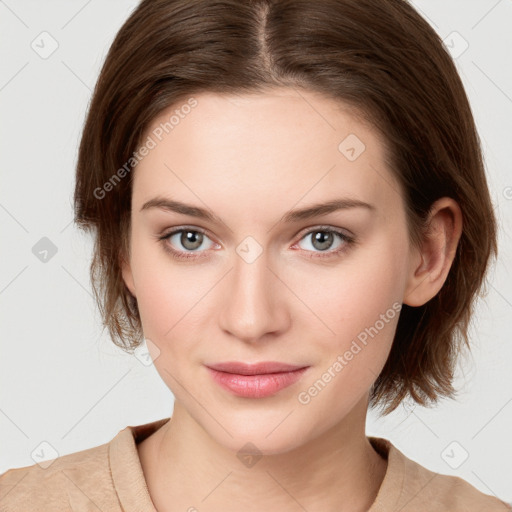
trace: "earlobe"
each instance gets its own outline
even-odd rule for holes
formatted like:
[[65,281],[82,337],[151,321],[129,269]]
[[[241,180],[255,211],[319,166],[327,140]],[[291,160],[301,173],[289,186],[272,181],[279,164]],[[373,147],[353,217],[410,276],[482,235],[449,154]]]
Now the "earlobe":
[[432,206],[427,222],[428,228],[422,240],[421,247],[414,248],[403,302],[410,306],[422,306],[437,294],[445,282],[456,254],[457,247],[462,231],[462,214],[459,206],[453,198],[444,197],[435,202]]

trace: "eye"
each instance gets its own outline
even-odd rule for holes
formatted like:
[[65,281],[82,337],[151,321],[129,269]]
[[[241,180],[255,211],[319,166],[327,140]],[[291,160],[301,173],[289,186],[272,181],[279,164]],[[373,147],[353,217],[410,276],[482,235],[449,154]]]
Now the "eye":
[[[306,250],[314,253],[309,256],[313,258],[318,257],[331,257],[347,250],[349,246],[354,243],[354,238],[339,230],[325,226],[321,226],[309,231],[300,241],[306,240],[310,239],[309,245],[312,249],[306,247]],[[334,244],[334,250],[328,250],[332,248]],[[336,245],[336,239],[338,239],[338,244]]]
[[[189,253],[202,253],[213,246],[205,247],[203,247],[205,240],[209,240],[212,244],[214,246],[221,247],[216,244],[214,244],[204,232],[198,229],[186,228],[182,228],[178,229],[175,229],[158,238],[164,243],[165,250],[169,252],[174,258],[179,259],[197,258],[202,256],[195,254],[186,254]],[[178,247],[176,249],[172,247]]]

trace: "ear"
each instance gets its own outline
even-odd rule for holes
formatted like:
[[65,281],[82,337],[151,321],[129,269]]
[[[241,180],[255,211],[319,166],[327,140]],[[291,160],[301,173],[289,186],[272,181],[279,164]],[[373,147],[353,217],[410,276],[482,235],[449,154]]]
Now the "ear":
[[133,276],[130,263],[124,256],[120,255],[119,260],[123,280],[130,293],[136,298]]
[[433,204],[427,220],[427,229],[419,248],[412,249],[413,254],[409,271],[403,302],[410,306],[420,306],[426,303],[438,293],[445,281],[451,267],[462,231],[462,215],[459,205],[453,198],[443,197]]

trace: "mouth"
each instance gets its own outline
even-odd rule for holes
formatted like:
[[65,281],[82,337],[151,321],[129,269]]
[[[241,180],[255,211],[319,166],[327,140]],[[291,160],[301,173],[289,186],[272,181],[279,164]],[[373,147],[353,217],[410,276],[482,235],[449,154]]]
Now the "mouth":
[[261,375],[268,374],[289,372],[301,369],[307,367],[306,365],[293,365],[285,363],[271,361],[267,361],[255,363],[247,363],[231,361],[218,363],[205,366],[207,367],[220,372],[242,375]]
[[274,395],[300,380],[310,366],[301,366],[275,362],[267,362],[251,364],[235,362],[228,362],[206,366],[214,381],[224,389],[240,397],[253,398],[262,398]]

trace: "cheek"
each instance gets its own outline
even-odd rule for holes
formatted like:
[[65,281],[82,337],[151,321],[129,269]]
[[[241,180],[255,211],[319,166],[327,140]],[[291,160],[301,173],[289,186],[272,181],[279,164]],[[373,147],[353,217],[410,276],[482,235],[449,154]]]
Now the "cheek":
[[[309,316],[303,327],[311,332],[313,324],[318,326],[315,342],[316,349],[321,358],[316,371],[308,384],[312,386],[310,395],[307,387],[303,388],[305,401],[310,400],[325,387],[327,392],[322,392],[323,399],[316,401],[316,407],[337,410],[348,408],[366,393],[381,371],[387,359],[392,343],[401,308],[406,254],[403,245],[399,243],[400,235],[396,237],[381,235],[365,247],[361,246],[352,256],[331,269],[312,273],[302,284],[301,291],[307,304],[320,318],[314,319]],[[315,289],[319,293],[310,293]]]
[[[330,414],[333,420],[346,413],[367,393],[386,362],[392,343],[401,308],[402,264],[403,254],[390,244],[378,244],[379,251],[374,248],[359,252],[358,257],[322,275],[317,272],[303,283],[303,293],[315,286],[317,290],[321,289],[322,293],[309,294],[308,306],[317,313],[320,320],[315,320],[319,334],[315,337],[315,348],[320,358],[315,371],[302,388],[298,398],[300,403],[306,405],[311,404],[313,409],[306,409],[315,416],[322,417]],[[302,327],[311,332],[311,317]]]
[[[168,355],[178,350],[189,351],[192,343],[201,338],[193,331],[201,325],[206,314],[205,310],[211,298],[212,289],[220,277],[206,265],[182,264],[173,260],[158,243],[141,239],[139,244],[133,247],[132,256],[132,264],[137,293],[137,301],[145,337],[149,339]],[[179,339],[181,343],[171,343],[173,339]]]
[[[319,267],[313,272],[301,272],[301,277],[290,275],[289,279],[298,285],[294,289],[298,297],[302,297],[305,303],[316,315],[316,324],[332,337],[324,336],[324,340],[335,339],[342,346],[366,328],[371,326],[395,304],[401,304],[404,283],[405,253],[401,245],[390,242],[391,237],[381,236],[365,246],[358,247],[348,256],[332,267]],[[308,316],[309,325],[313,325],[310,316]]]
[[170,257],[166,254],[158,241],[147,239],[135,230],[133,239],[131,263],[137,295],[137,301],[145,336],[153,340],[160,340],[164,338],[165,333],[171,329],[181,315],[183,316],[182,308],[184,301],[180,299],[187,291],[182,274],[178,268],[170,262]]

